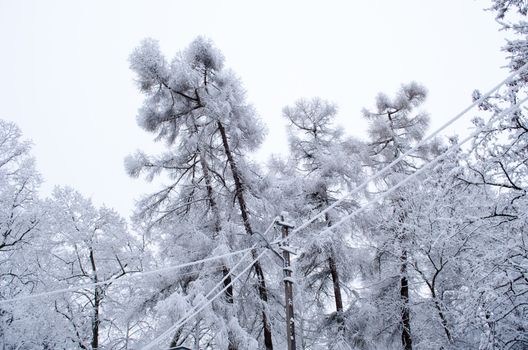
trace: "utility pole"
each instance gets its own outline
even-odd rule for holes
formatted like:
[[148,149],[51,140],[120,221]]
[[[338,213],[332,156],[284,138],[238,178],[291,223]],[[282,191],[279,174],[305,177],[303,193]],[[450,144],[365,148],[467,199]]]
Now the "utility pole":
[[294,225],[284,220],[288,213],[281,213],[280,220],[277,224],[282,227],[282,237],[285,241],[278,248],[282,250],[283,260],[283,271],[284,277],[283,279],[285,287],[285,300],[286,322],[286,329],[288,350],[296,350],[295,335],[295,324],[293,304],[293,285],[292,270],[290,264],[290,252],[292,252],[286,240],[290,229],[294,227]]

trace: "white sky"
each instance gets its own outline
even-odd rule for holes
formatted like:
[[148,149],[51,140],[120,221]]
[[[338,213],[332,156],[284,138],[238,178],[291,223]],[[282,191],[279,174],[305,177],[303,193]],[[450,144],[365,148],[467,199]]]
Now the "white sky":
[[[143,99],[136,90],[127,60],[134,47],[145,37],[157,38],[169,60],[198,34],[210,37],[226,56],[228,66],[238,73],[248,91],[248,96],[269,128],[269,136],[258,156],[264,160],[270,152],[279,152],[287,145],[280,109],[301,97],[319,96],[337,103],[340,108],[340,122],[350,135],[364,135],[365,124],[361,119],[360,108],[370,106],[378,92],[394,93],[401,84],[413,80],[423,83],[430,91],[426,109],[431,113],[433,129],[471,103],[471,92],[476,88],[487,90],[506,77],[504,54],[499,50],[505,41],[491,13],[481,10],[489,5],[488,1],[459,0],[281,1],[228,1],[96,0],[86,1],[0,0],[0,118],[17,122],[26,137],[33,140],[37,165],[44,178],[43,193],[48,194],[55,185],[70,185],[99,204],[106,204],[128,217],[138,196],[150,190],[143,180],[129,179],[124,171],[123,158],[137,149],[153,149],[151,136],[139,129],[134,119]],[[454,128],[461,133],[470,124],[464,122]]]

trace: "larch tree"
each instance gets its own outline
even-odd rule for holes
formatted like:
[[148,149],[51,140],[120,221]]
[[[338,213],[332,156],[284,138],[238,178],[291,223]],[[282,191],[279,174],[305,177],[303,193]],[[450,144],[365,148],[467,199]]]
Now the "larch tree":
[[[393,161],[416,145],[422,138],[429,123],[429,118],[427,114],[415,110],[423,103],[427,94],[424,87],[413,82],[402,86],[395,98],[391,99],[386,94],[379,94],[376,100],[376,107],[374,111],[363,110],[363,113],[370,123],[369,127],[370,165],[375,172]],[[396,256],[399,263],[393,264],[389,269],[399,269],[398,291],[399,319],[398,325],[401,332],[401,344],[405,350],[412,350],[409,272],[408,264],[410,235],[406,227],[407,214],[405,210],[406,195],[400,189],[389,196],[383,203],[384,208],[379,208],[380,212],[386,214],[376,228],[382,241],[378,242],[380,253],[379,258],[387,258],[392,262]],[[379,192],[394,185],[405,176],[415,171],[423,160],[427,151],[426,146],[422,149],[408,156],[397,164],[376,184]],[[392,293],[388,284],[384,293]]]
[[[157,139],[167,142],[168,151],[157,158],[140,153],[127,159],[127,167],[130,175],[137,176],[144,172],[152,178],[164,171],[173,182],[154,195],[145,197],[139,204],[140,221],[144,219],[159,231],[173,232],[172,242],[177,246],[183,244],[194,251],[199,250],[205,256],[215,252],[229,251],[240,247],[239,228],[234,218],[238,216],[243,231],[250,237],[254,234],[254,223],[248,200],[251,195],[251,173],[246,157],[247,152],[255,149],[262,141],[265,130],[257,118],[254,110],[245,100],[245,94],[238,79],[233,72],[224,68],[222,54],[206,39],[198,37],[182,52],[177,55],[170,64],[166,62],[155,40],[145,40],[130,57],[131,68],[137,73],[139,88],[147,96],[138,116],[139,125],[146,130],[155,134]],[[267,309],[268,291],[261,263],[257,261],[253,266],[256,277],[256,288],[260,301],[254,305],[259,308],[261,328],[256,333],[263,332],[263,344],[266,349],[273,349],[272,332]],[[215,331],[227,334],[229,349],[242,348],[251,341],[232,315],[224,314],[228,325],[227,329]],[[203,238],[183,242],[185,227],[198,231]],[[226,302],[234,304],[234,288],[227,288],[225,295]],[[230,262],[226,261],[222,268],[222,275],[228,278]],[[182,222],[186,223],[184,227],[178,227]],[[177,336],[174,343],[180,343]],[[256,258],[256,250],[251,255]]]
[[[288,127],[291,157],[291,166],[295,167],[297,174],[292,174],[290,181],[299,181],[299,192],[296,196],[300,202],[297,206],[299,208],[295,214],[299,221],[306,220],[317,214],[337,201],[340,192],[348,190],[358,183],[362,172],[362,166],[358,155],[362,149],[361,142],[351,139],[345,139],[340,128],[333,125],[337,110],[336,106],[319,98],[314,98],[309,100],[299,100],[294,105],[283,108],[283,115],[288,121]],[[316,317],[321,323],[317,326],[330,331],[320,332],[326,336],[328,346],[344,341],[347,334],[345,323],[345,287],[352,279],[354,268],[350,258],[353,254],[350,245],[350,228],[339,228],[321,236],[319,232],[332,227],[334,220],[356,206],[353,199],[347,199],[310,227],[309,231],[302,239],[301,253],[294,263],[302,276],[302,284],[309,293],[304,298],[316,300],[316,309],[320,310],[328,302],[333,299],[333,312],[322,323],[320,317]]]

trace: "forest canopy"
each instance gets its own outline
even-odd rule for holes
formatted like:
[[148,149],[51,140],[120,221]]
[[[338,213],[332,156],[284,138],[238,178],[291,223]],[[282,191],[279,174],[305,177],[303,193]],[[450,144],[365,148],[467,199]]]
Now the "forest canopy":
[[158,189],[139,198],[129,221],[109,207],[98,207],[74,188],[59,185],[47,199],[40,195],[41,178],[32,155],[32,146],[15,123],[0,120],[0,342],[4,349],[320,349],[527,349],[528,345],[528,117],[523,103],[527,100],[528,74],[527,7],[523,0],[494,0],[492,7],[501,26],[514,37],[503,47],[509,60],[504,82],[491,92],[476,90],[467,100],[475,105],[472,134],[465,138],[439,136],[429,127],[432,116],[424,109],[428,88],[417,82],[403,82],[398,90],[375,95],[357,117],[368,121],[368,133],[364,140],[349,136],[336,122],[338,105],[318,97],[303,97],[284,107],[281,113],[288,132],[288,153],[259,163],[252,156],[265,139],[267,126],[247,99],[241,78],[225,64],[223,52],[208,38],[197,37],[173,57],[166,57],[156,39],[144,39],[128,57],[143,103],[137,114],[137,125],[163,146],[160,153],[132,149],[124,162],[127,173],[138,181],[161,181]]

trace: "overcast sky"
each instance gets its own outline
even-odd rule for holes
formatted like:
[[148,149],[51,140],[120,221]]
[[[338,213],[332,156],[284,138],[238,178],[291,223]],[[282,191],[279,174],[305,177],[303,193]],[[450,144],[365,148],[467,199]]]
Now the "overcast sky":
[[[476,88],[487,90],[506,77],[504,53],[499,50],[504,43],[504,33],[499,32],[492,13],[483,11],[489,1],[456,0],[314,1],[258,1],[96,0],[86,1],[0,0],[0,118],[16,122],[27,138],[33,140],[37,167],[44,177],[43,194],[48,194],[55,185],[70,185],[100,204],[116,208],[123,216],[128,217],[138,196],[152,189],[141,180],[128,178],[124,171],[123,158],[137,149],[153,149],[151,137],[136,126],[136,111],[143,101],[134,84],[134,77],[128,67],[128,56],[144,37],[156,38],[169,59],[198,35],[209,36],[224,53],[227,65],[239,74],[248,92],[248,97],[269,129],[268,138],[258,155],[261,160],[287,146],[280,109],[301,97],[321,96],[338,104],[341,123],[348,133],[360,137],[364,136],[365,124],[361,119],[361,108],[371,106],[378,92],[393,93],[403,83],[413,80],[423,83],[430,91],[426,108],[431,115],[433,129],[471,103],[471,92]],[[472,112],[455,129],[461,132],[467,127]]]

